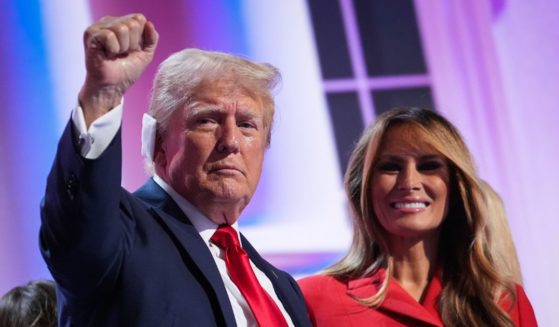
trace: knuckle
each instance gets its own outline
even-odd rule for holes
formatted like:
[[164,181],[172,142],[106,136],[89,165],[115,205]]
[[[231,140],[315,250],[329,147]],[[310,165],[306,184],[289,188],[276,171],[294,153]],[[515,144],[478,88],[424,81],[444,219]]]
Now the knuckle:
[[133,29],[139,29],[141,26],[140,22],[136,20],[131,20],[127,22],[127,26],[132,30]]
[[86,29],[83,34],[83,39],[86,43],[87,41],[87,40],[91,39],[93,35],[93,31],[92,31],[91,27],[90,27]]
[[140,13],[135,13],[131,15],[132,19],[138,22],[142,23],[146,21],[146,19],[144,15]]
[[128,33],[129,29],[128,25],[125,23],[120,23],[114,27],[114,31],[117,33],[122,34]]
[[103,29],[100,29],[91,27],[87,29],[86,29],[84,33],[83,38],[84,44],[88,47],[90,47],[96,44],[106,43],[109,36],[107,31]]

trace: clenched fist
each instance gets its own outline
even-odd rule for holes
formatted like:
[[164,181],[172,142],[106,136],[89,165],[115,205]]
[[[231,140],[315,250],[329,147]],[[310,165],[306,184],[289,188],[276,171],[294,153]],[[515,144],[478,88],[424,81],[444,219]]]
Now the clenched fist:
[[117,105],[126,91],[138,78],[152,60],[157,45],[158,35],[153,24],[146,19],[142,14],[132,14],[120,17],[105,17],[87,28],[84,34],[84,42],[86,66],[86,79],[78,97],[83,110],[87,126],[97,118],[104,114]]

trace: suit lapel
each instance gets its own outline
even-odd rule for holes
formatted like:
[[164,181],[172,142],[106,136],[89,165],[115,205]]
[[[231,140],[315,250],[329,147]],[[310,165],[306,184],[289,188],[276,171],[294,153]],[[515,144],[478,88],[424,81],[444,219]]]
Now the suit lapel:
[[201,237],[190,221],[170,196],[151,179],[144,186],[135,193],[140,198],[152,206],[149,209],[162,226],[169,234],[179,249],[184,251],[190,257],[201,273],[207,280],[213,289],[215,293],[227,325],[236,326],[234,315],[225,287],[214,260],[209,250]]
[[[242,246],[249,256],[251,261],[269,278],[273,285],[275,292],[285,309],[291,317],[291,319],[295,326],[304,326],[307,319],[300,316],[301,311],[305,314],[302,310],[298,310],[293,306],[296,302],[293,295],[289,296],[289,293],[294,294],[294,289],[289,280],[283,276],[273,268],[273,266],[261,257],[259,253],[255,250],[247,239],[241,233],[241,238]],[[304,308],[304,304],[301,300],[301,308]]]
[[[434,310],[429,310],[414,299],[394,281],[390,281],[388,287],[387,294],[385,299],[377,310],[411,318],[435,326],[443,326],[441,321],[435,308],[430,308]],[[368,298],[376,294],[379,290],[382,284],[384,277],[384,270],[381,270],[373,276],[350,281],[348,284],[348,289],[347,291],[350,296],[361,298]],[[429,305],[436,305],[436,298],[440,292],[440,283],[438,283],[438,289],[428,286],[426,300],[429,299]]]

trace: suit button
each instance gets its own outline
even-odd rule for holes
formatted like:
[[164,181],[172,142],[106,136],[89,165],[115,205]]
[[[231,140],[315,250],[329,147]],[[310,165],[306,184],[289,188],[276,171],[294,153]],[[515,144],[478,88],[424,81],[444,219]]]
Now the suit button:
[[79,183],[76,176],[72,173],[68,179],[67,178],[66,187],[66,191],[70,199],[70,200],[74,200],[79,187]]

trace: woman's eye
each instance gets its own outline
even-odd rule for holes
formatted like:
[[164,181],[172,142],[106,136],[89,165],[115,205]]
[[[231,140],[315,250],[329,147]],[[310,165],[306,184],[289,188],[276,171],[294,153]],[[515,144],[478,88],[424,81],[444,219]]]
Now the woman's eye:
[[382,171],[389,172],[395,172],[400,170],[401,168],[399,164],[393,163],[387,162],[389,163],[383,163],[379,164],[378,169]]
[[418,170],[423,171],[429,171],[436,170],[444,166],[445,165],[441,162],[437,161],[429,161],[427,162],[422,163],[418,166]]

